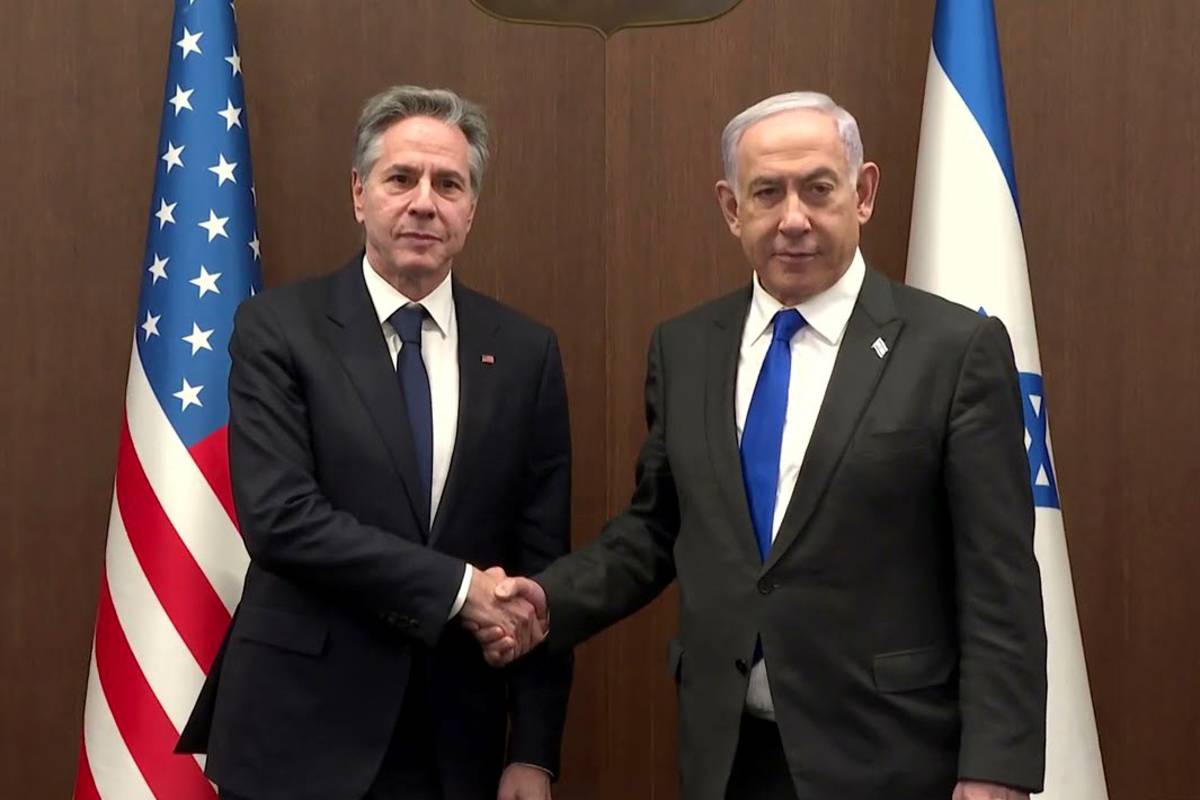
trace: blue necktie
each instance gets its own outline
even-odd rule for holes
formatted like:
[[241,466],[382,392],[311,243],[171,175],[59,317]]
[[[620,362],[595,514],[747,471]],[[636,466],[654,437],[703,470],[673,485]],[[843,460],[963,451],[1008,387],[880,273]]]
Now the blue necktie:
[[740,449],[743,477],[753,525],[761,557],[764,563],[771,548],[783,429],[786,414],[791,367],[791,339],[806,322],[795,309],[783,309],[774,316],[773,337],[759,373],[744,425]]
[[400,308],[388,319],[403,343],[397,357],[397,375],[405,401],[421,483],[424,518],[428,520],[430,511],[433,441],[432,410],[430,386],[421,350],[421,329],[426,310],[421,305],[410,304]]

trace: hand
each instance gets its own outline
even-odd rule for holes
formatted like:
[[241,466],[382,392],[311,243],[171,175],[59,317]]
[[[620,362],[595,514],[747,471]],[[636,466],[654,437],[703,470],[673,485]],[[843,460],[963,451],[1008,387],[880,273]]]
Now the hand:
[[523,764],[510,764],[504,771],[500,782],[497,800],[551,800],[550,781],[550,775],[542,770],[532,766]]
[[536,623],[533,639],[522,642],[507,634],[501,626],[490,626],[463,624],[475,634],[477,639],[483,647],[485,660],[493,666],[504,666],[519,658],[541,642],[549,634],[549,621],[545,593],[541,586],[528,578],[505,578],[498,582],[494,591],[496,601],[504,605],[515,604],[532,609]]
[[[523,577],[510,577],[500,581],[495,590],[496,597],[500,602],[528,604],[533,608],[538,628],[536,638],[532,646],[539,644],[549,635],[549,615],[545,593],[542,586],[531,579]],[[531,648],[518,647],[505,651],[501,642],[498,647],[488,641],[487,634],[478,636],[485,649],[485,655],[494,660],[501,660],[507,656],[511,660],[521,657]],[[492,639],[496,635],[493,630]]]
[[486,636],[485,659],[493,666],[502,666],[532,648],[544,638],[543,627],[539,622],[533,606],[522,598],[513,598],[502,601],[497,597],[496,588],[507,576],[499,566],[484,570],[474,569],[466,600],[460,612],[461,623],[484,642]]
[[976,781],[958,781],[951,800],[1029,800],[1029,794],[1023,791],[996,784]]

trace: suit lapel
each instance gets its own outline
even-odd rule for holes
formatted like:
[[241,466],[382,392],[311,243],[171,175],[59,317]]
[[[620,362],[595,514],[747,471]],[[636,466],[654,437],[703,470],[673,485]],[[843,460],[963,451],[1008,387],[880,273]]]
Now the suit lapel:
[[436,542],[446,527],[446,521],[466,490],[479,442],[486,431],[489,418],[496,401],[497,367],[492,363],[483,363],[484,354],[494,354],[492,344],[499,321],[488,305],[479,301],[479,296],[455,281],[453,287],[458,338],[459,386],[458,420],[454,446],[448,474],[431,531],[430,542]]
[[395,466],[408,499],[408,504],[421,531],[428,531],[427,514],[421,510],[425,505],[412,502],[420,496],[421,484],[411,435],[398,382],[389,351],[361,272],[361,258],[355,260],[332,278],[333,286],[327,311],[331,330],[330,340],[377,428]]
[[735,384],[738,358],[745,318],[749,308],[751,292],[747,289],[730,296],[717,310],[708,334],[706,366],[706,433],[711,463],[733,527],[733,534],[745,558],[760,561],[746,497],[736,431],[735,402]]
[[888,356],[880,357],[871,346],[878,337],[893,349],[904,323],[897,317],[888,279],[867,268],[863,285],[847,326],[791,499],[763,569],[770,570],[794,542],[811,517],[831,478],[888,361]]

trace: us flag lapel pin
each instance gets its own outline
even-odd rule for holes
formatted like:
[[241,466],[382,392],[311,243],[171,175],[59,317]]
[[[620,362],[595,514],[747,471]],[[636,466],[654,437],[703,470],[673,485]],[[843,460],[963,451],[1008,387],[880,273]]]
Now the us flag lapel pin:
[[493,354],[481,354],[481,363],[485,365],[494,365],[495,361],[495,358]]

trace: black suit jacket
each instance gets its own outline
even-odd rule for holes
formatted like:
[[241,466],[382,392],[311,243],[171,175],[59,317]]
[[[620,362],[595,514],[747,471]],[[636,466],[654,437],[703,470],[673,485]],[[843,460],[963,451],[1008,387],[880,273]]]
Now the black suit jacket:
[[330,276],[267,292],[240,305],[230,348],[230,462],[238,519],[251,559],[239,608],[179,745],[182,751],[208,752],[207,773],[219,786],[250,797],[295,800],[362,796],[373,779],[393,733],[414,659],[428,672],[435,728],[431,731],[446,797],[492,800],[505,760],[532,763],[556,772],[570,678],[570,657],[542,655],[504,671],[489,669],[472,637],[447,618],[468,562],[522,574],[542,568],[569,549],[569,429],[561,359],[553,332],[456,282],[453,287],[459,338],[459,422],[449,475],[432,531],[412,500],[420,482],[398,381],[361,272],[361,256]]
[[[1039,572],[1033,554],[1033,510],[1017,374],[1003,324],[868,271],[846,331],[790,504],[766,563],[759,558],[742,480],[734,418],[735,370],[751,292],[745,288],[659,326],[651,341],[646,387],[648,435],[640,455],[632,504],[595,541],[537,576],[548,594],[552,622],[551,647],[569,646],[641,607],[678,575],[681,628],[669,651],[679,696],[679,756],[685,800],[721,800],[730,773],[755,642],[761,635],[779,730],[800,800],[948,800],[958,776],[1038,789],[1043,780],[1046,673]],[[871,346],[878,337],[889,349],[881,358]]]

